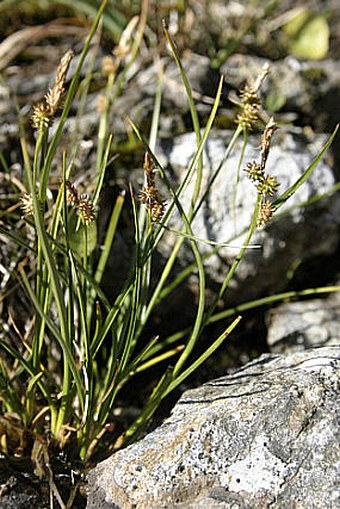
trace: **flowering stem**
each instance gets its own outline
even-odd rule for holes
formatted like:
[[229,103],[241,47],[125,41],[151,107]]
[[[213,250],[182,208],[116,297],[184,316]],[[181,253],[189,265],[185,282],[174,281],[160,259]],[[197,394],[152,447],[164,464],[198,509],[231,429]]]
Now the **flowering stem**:
[[259,192],[257,195],[257,200],[254,209],[251,224],[247,236],[243,245],[229,270],[227,275],[222,284],[219,292],[216,296],[209,309],[205,316],[203,327],[210,321],[211,316],[215,309],[220,299],[222,299],[228,287],[230,282],[234,275],[243,257],[246,250],[249,245],[257,225],[257,221],[261,203],[261,195]]

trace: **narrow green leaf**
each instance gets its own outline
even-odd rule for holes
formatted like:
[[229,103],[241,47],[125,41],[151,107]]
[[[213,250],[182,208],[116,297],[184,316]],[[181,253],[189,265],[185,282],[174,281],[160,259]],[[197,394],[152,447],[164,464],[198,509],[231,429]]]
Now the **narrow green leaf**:
[[155,388],[148,402],[140,415],[132,425],[128,428],[126,432],[124,441],[124,445],[128,445],[138,436],[139,432],[141,432],[145,425],[150,419],[164,397],[169,386],[173,378],[173,373],[171,368],[168,368]]
[[39,388],[42,394],[46,399],[50,408],[55,407],[55,403],[53,401],[50,393],[47,388],[41,380],[41,378],[39,375],[36,379],[37,374],[34,368],[31,363],[27,360],[25,360],[23,356],[17,350],[7,343],[0,340],[0,347],[7,351],[11,356],[17,360],[27,373],[33,377]]
[[329,293],[340,292],[340,286],[331,286],[327,287],[310,288],[298,291],[294,291],[294,290],[271,295],[239,304],[238,306],[224,310],[211,316],[209,323],[213,323],[230,317],[238,313],[242,313],[246,311],[264,306],[268,306],[278,302],[283,302],[288,300],[306,297],[310,297]]
[[122,211],[125,199],[125,192],[121,192],[117,198],[112,212],[109,225],[106,234],[103,248],[96,270],[94,278],[97,283],[100,283],[105,269],[112,245],[117,228],[119,219]]
[[[190,84],[181,61],[177,48],[173,40],[168,31],[164,19],[163,22],[163,28],[168,42],[170,46],[180,73],[185,89],[187,96],[196,139],[197,148],[200,144],[201,140],[201,136],[199,119]],[[192,197],[191,208],[194,209],[197,200],[199,195],[202,181],[203,173],[203,156],[201,152],[198,160],[196,181],[195,184]]]
[[44,164],[42,175],[42,181],[40,182],[40,186],[43,190],[46,189],[49,174],[52,162],[59,144],[63,129],[71,107],[77,89],[78,83],[85,58],[90,48],[91,42],[95,34],[102,16],[109,0],[103,0],[98,10],[85,43],[84,47],[81,53],[75,73],[71,81],[67,95],[64,104],[62,114],[60,118],[59,123],[48,150]]
[[35,386],[39,380],[40,380],[43,375],[43,372],[41,371],[38,373],[30,379],[28,384],[27,387],[27,395],[28,395],[33,391]]
[[95,358],[103,342],[109,333],[115,322],[119,316],[121,312],[123,303],[126,299],[131,291],[132,285],[128,285],[125,289],[118,297],[115,303],[111,308],[108,314],[105,319],[103,324],[98,333],[93,339],[91,345],[91,354],[93,358]]
[[[80,225],[78,216],[74,213],[68,215],[69,220],[68,221],[69,243],[70,247],[77,257],[81,260],[84,256],[86,250],[88,255],[92,253],[97,246],[97,226],[95,221],[90,222],[88,225],[84,225],[81,221]],[[85,227],[87,230],[87,247],[85,250],[84,243],[84,231]]]
[[81,405],[83,407],[83,387],[82,383],[75,361],[73,354],[70,348],[69,342],[65,340],[65,336],[61,333],[59,331],[52,321],[49,316],[45,314],[39,302],[30,285],[26,275],[23,268],[19,268],[21,275],[23,281],[30,298],[36,310],[46,323],[48,327],[58,342],[62,350],[65,357],[70,368],[75,381]]
[[[20,395],[17,390],[13,385],[12,381],[9,377],[0,358],[0,396],[7,411],[10,412],[14,412],[21,416],[25,413],[25,407],[21,401]],[[0,345],[1,348],[1,342]]]
[[301,177],[288,189],[272,203],[273,208],[276,210],[280,208],[301,186],[308,178],[319,162],[322,158],[325,153],[330,147],[336,135],[339,128],[339,123],[335,128],[333,132],[328,141],[319,153],[311,164],[305,171]]
[[7,230],[1,226],[0,227],[0,233],[10,239],[18,246],[23,248],[27,251],[34,253],[36,252],[35,249],[17,235]]
[[241,319],[239,315],[232,323],[219,337],[205,352],[184,371],[175,378],[168,387],[166,391],[163,396],[164,397],[174,390],[177,387],[189,376],[203,363],[213,354],[218,347],[222,344],[232,331],[238,324]]

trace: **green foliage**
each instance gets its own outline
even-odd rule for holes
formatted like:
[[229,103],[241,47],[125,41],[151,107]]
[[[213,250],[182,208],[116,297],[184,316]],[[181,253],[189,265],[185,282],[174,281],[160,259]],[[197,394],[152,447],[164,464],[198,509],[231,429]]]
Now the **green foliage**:
[[86,232],[87,238],[86,249],[87,255],[91,255],[95,249],[97,244],[97,227],[95,222],[92,222],[87,226],[80,222],[78,217],[74,214],[70,214],[68,225],[69,235],[69,247],[78,258],[82,259],[85,255],[84,241],[85,229],[87,230]]
[[326,18],[323,16],[315,15],[306,8],[301,8],[297,13],[284,27],[284,31],[289,39],[289,44],[288,44],[290,52],[299,58],[310,60],[319,60],[324,58],[328,55],[330,31]]
[[[21,143],[27,186],[26,208],[28,225],[32,226],[35,237],[35,246],[1,226],[0,233],[36,256],[29,271],[21,264],[18,277],[34,309],[31,335],[13,345],[7,340],[0,340],[0,347],[7,355],[0,363],[1,413],[12,412],[19,416],[23,428],[34,436],[44,436],[47,425],[54,440],[62,447],[73,438],[80,458],[86,462],[105,445],[105,435],[111,428],[124,387],[139,373],[157,366],[162,373],[140,414],[116,440],[113,449],[135,440],[163,400],[216,351],[240,321],[239,311],[264,304],[263,300],[216,315],[216,307],[234,276],[257,227],[264,191],[258,188],[257,199],[245,241],[211,303],[206,302],[207,286],[205,268],[205,260],[220,249],[223,245],[212,246],[211,253],[204,257],[200,254],[200,240],[193,234],[192,223],[209,191],[202,192],[203,168],[203,150],[217,114],[222,92],[221,78],[206,126],[201,126],[190,84],[182,66],[179,53],[166,27],[164,31],[183,81],[189,104],[193,129],[196,135],[196,150],[183,181],[176,188],[157,158],[155,148],[161,105],[161,84],[163,76],[160,72],[149,139],[130,119],[133,131],[148,155],[151,175],[158,173],[170,196],[165,213],[154,221],[149,210],[159,196],[145,187],[152,199],[146,200],[148,207],[140,206],[130,190],[130,200],[134,237],[133,261],[128,279],[111,303],[102,288],[102,280],[126,199],[125,191],[116,198],[102,245],[97,249],[97,206],[109,162],[112,139],[108,125],[108,111],[114,104],[115,95],[122,91],[128,68],[137,54],[145,24],[141,20],[131,52],[132,58],[120,73],[118,92],[113,92],[114,76],[107,76],[106,103],[99,119],[96,167],[93,172],[93,200],[80,195],[72,183],[72,159],[65,151],[59,177],[61,183],[53,199],[47,200],[52,168],[55,164],[66,122],[79,86],[81,68],[108,1],[102,2],[96,15],[67,94],[56,129],[52,132],[49,125],[40,124],[32,157],[22,136]],[[171,337],[146,337],[146,330],[160,303],[171,296],[172,290],[193,273],[197,274],[198,279],[196,316],[190,329],[179,331]],[[154,287],[152,283],[153,259],[157,247],[175,212],[179,214],[183,227]],[[300,180],[273,201],[274,211],[287,201],[306,180],[334,139],[336,129],[327,144]],[[204,353],[197,354],[197,348],[207,324],[227,318],[224,330],[217,338],[212,338]],[[189,242],[195,262],[180,275],[173,277],[175,263],[185,240]],[[211,179],[208,187],[212,185],[240,136],[244,136],[244,147],[248,140],[246,127],[238,125],[223,159]],[[188,211],[183,207],[182,197],[192,179],[194,184]],[[257,91],[249,88],[247,98],[257,100]],[[261,166],[263,173],[266,160],[262,159]],[[258,111],[254,106],[252,116]]]
[[[74,0],[72,3],[67,0],[3,0],[0,5],[0,15],[10,12],[14,15],[17,13],[21,15],[26,15],[26,18],[34,17],[38,12],[40,16],[48,14],[51,10],[57,12],[63,8],[62,14],[67,13],[79,16],[87,16],[91,19],[94,19],[101,4],[101,0]],[[112,35],[116,41],[118,41],[122,31],[127,24],[129,11],[128,9],[126,14],[123,0],[108,0],[108,8],[103,16],[103,23],[105,27]],[[130,1],[130,10],[137,7]]]

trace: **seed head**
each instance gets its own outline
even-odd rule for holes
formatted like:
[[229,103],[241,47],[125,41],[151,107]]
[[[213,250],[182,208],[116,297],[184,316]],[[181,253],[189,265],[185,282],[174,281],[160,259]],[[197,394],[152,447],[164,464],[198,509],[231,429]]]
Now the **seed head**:
[[152,205],[149,209],[151,219],[153,222],[160,221],[162,218],[164,214],[165,208],[165,203],[159,198],[159,200],[152,203]]
[[147,208],[149,212],[152,221],[159,221],[162,217],[164,213],[165,207],[165,203],[156,187],[152,186],[151,187],[145,186],[141,192],[139,197],[141,201]]
[[274,211],[272,204],[269,200],[264,200],[261,204],[261,205],[257,222],[257,226],[260,226],[267,223],[272,218]]
[[33,127],[39,129],[47,129],[52,124],[54,116],[61,105],[62,99],[65,89],[65,83],[67,71],[74,54],[72,50],[68,50],[64,56],[63,56],[57,69],[57,76],[54,85],[46,95],[44,101],[33,107],[32,120]]
[[275,131],[276,131],[278,127],[276,123],[275,122],[273,117],[272,116],[266,126],[261,138],[261,168],[264,170],[267,160],[270,148],[271,139]]
[[244,170],[247,174],[248,178],[253,182],[260,182],[263,180],[264,176],[264,172],[260,167],[254,160],[252,163],[247,162],[246,168],[244,168]]
[[258,90],[253,87],[253,86],[249,85],[245,85],[240,94],[240,96],[241,100],[244,105],[249,104],[253,105],[254,106],[260,106],[260,100],[258,94]]
[[92,222],[93,222],[95,218],[94,213],[94,208],[93,204],[90,200],[86,194],[82,194],[80,197],[77,207],[77,210],[84,223],[87,225]]
[[263,179],[257,186],[258,192],[264,196],[269,195],[269,196],[273,196],[277,190],[280,184],[277,180],[275,176],[266,175]]
[[150,154],[146,152],[144,160],[144,170],[146,183],[141,192],[139,196],[140,199],[143,204],[146,205],[152,221],[159,221],[163,216],[165,209],[165,203],[155,184],[155,169],[151,159]]
[[32,195],[27,193],[25,193],[20,197],[21,207],[21,208],[23,212],[22,218],[25,217],[29,216],[33,214],[33,206]]
[[56,113],[61,104],[62,97],[65,90],[64,85],[65,87],[66,76],[70,63],[74,56],[73,50],[68,50],[62,58],[59,65],[57,69],[57,73],[55,83],[52,89],[46,94],[45,99],[47,105],[50,111],[50,115],[53,117]]
[[44,102],[41,102],[33,106],[33,112],[31,118],[33,127],[37,129],[47,129],[52,123],[52,118],[51,118],[49,109]]
[[86,194],[82,194],[79,196],[78,192],[73,184],[67,179],[65,183],[67,190],[67,200],[70,206],[75,207],[83,222],[87,225],[95,220],[94,212],[94,208],[93,204]]
[[67,201],[69,204],[69,205],[77,207],[79,203],[79,200],[78,193],[74,185],[68,180],[66,181],[67,193]]
[[236,123],[240,125],[243,129],[248,130],[252,130],[254,126],[258,119],[259,106],[250,104],[246,103],[248,104],[243,105],[242,108],[241,113],[238,114],[236,118]]
[[241,112],[237,115],[236,119],[236,123],[240,125],[244,130],[252,130],[255,124],[258,119],[261,105],[261,101],[259,95],[259,91],[264,80],[268,73],[269,69],[268,63],[267,65],[266,63],[261,72],[253,85],[246,84],[240,93],[241,105]]
[[102,70],[103,74],[107,75],[111,75],[109,74],[115,75],[118,67],[118,63],[116,59],[115,59],[111,56],[104,56],[102,60]]

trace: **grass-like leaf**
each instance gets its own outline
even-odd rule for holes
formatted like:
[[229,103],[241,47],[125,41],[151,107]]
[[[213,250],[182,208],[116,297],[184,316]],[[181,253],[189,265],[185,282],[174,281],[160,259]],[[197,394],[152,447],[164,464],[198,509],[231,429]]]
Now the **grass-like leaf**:
[[329,139],[325,145],[310,165],[304,172],[300,178],[288,189],[283,193],[275,200],[273,201],[272,205],[275,210],[279,209],[306,181],[315,168],[331,145],[336,135],[339,128],[339,123],[335,128],[332,134]]

